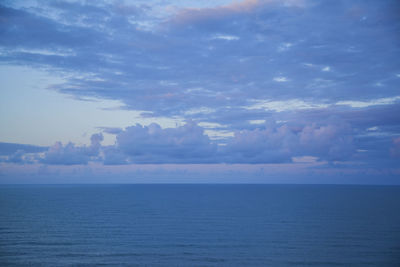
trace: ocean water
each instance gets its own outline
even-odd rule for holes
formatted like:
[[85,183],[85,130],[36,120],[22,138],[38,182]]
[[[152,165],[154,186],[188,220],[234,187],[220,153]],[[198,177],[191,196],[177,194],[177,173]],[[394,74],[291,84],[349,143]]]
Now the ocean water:
[[400,187],[378,186],[294,185],[38,185],[25,186],[0,186],[0,266],[97,266],[101,265],[130,266],[400,266]]

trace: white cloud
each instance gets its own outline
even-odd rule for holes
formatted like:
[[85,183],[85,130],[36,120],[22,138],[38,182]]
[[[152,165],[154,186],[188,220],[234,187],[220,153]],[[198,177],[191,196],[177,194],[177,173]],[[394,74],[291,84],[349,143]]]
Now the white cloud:
[[164,80],[160,80],[162,81],[159,81],[159,84],[163,86],[175,86],[179,84],[176,82]]
[[282,43],[278,48],[278,52],[283,52],[288,50],[294,45],[291,43]]
[[275,77],[272,79],[276,82],[287,82],[290,80],[286,77],[280,76],[279,77]]
[[216,109],[205,107],[199,107],[201,108],[196,108],[190,109],[184,112],[184,115],[188,115],[203,114],[208,114],[212,113],[216,111]]
[[292,100],[281,101],[259,100],[255,100],[251,101],[255,104],[248,106],[243,108],[250,109],[259,109],[272,110],[278,112],[296,110],[303,109],[324,108],[328,107],[330,105],[324,104],[309,103],[302,100],[296,99],[290,99]]
[[63,57],[72,56],[76,56],[76,53],[71,49],[65,49],[61,50],[59,49],[55,50],[45,49],[30,49],[18,48],[14,50],[15,52],[20,53],[34,54],[46,56],[58,56]]
[[249,120],[249,123],[252,124],[264,124],[265,122],[265,120]]
[[292,157],[292,161],[295,163],[315,163],[318,159],[317,157],[309,156],[301,156],[297,157]]
[[231,35],[217,34],[219,35],[215,35],[210,39],[217,39],[229,41],[235,41],[241,39],[237,36]]
[[321,71],[326,72],[328,72],[332,69],[328,66],[325,67],[321,69],[323,70]]
[[198,123],[198,125],[204,128],[224,128],[228,127],[226,125],[222,125],[218,123],[208,122],[202,122]]
[[[207,129],[203,131],[210,139],[211,140],[224,140],[226,139],[234,136],[234,132],[227,130],[215,130]],[[225,145],[224,143],[220,143],[217,145]]]
[[396,97],[385,98],[381,98],[368,101],[340,101],[335,104],[338,105],[344,105],[349,106],[355,108],[362,108],[371,106],[382,105],[388,105],[393,104],[397,101],[400,100],[400,96],[394,96]]

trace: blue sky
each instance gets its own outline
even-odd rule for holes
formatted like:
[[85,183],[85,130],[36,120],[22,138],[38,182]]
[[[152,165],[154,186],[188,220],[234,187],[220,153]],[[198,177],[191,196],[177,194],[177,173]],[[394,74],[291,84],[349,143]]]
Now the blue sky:
[[400,3],[394,0],[374,1],[255,0],[235,1],[182,1],[2,1],[0,8],[0,77],[1,81],[0,146],[0,183],[135,182],[194,182],[355,183],[400,184]]

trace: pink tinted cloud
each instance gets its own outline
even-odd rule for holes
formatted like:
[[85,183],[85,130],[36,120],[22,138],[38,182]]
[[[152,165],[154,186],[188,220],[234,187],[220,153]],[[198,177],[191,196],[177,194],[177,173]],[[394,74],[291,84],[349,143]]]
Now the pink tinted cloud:
[[395,157],[400,157],[400,137],[396,137],[398,138],[394,138],[392,142],[392,146],[390,150],[392,156]]
[[211,8],[187,8],[179,10],[171,20],[172,23],[177,24],[184,24],[210,20],[211,19],[216,19],[226,17],[232,15],[252,12],[257,9],[265,5],[279,4],[288,7],[293,6],[300,7],[304,6],[305,0],[244,0],[242,1],[234,1],[229,4],[217,7]]

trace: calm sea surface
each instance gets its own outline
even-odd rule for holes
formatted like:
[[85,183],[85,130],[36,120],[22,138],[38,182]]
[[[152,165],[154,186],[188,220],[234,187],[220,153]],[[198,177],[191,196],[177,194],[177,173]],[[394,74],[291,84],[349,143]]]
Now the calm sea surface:
[[61,266],[70,265],[206,266],[400,266],[400,187],[376,186],[292,185],[48,185],[44,186],[0,186],[0,266],[19,265]]

